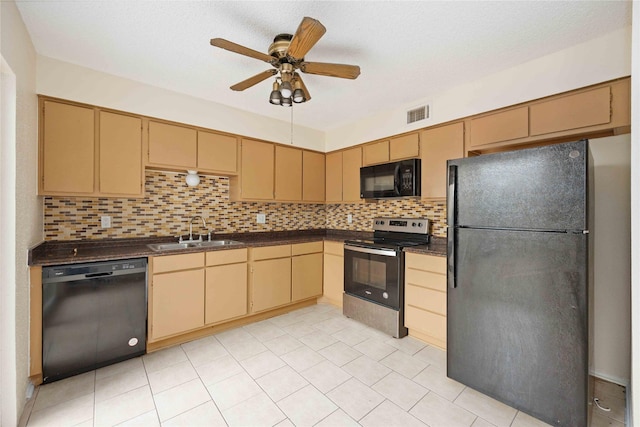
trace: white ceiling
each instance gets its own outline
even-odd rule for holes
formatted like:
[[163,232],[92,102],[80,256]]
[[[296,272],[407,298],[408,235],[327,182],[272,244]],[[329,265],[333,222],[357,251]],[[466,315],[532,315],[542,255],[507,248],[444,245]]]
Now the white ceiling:
[[122,1],[16,0],[38,54],[286,121],[290,118],[290,109],[268,104],[272,78],[241,92],[230,91],[229,86],[269,68],[269,64],[210,46],[209,39],[219,37],[265,53],[274,36],[280,33],[294,33],[303,16],[310,16],[322,22],[328,31],[304,58],[308,61],[354,64],[362,68],[357,81],[306,74],[302,76],[313,98],[308,103],[294,106],[295,123],[320,130],[327,130],[386,109],[404,107],[457,85],[597,37],[631,24],[631,1],[505,1],[501,2],[421,1],[307,1],[285,2],[257,1]]

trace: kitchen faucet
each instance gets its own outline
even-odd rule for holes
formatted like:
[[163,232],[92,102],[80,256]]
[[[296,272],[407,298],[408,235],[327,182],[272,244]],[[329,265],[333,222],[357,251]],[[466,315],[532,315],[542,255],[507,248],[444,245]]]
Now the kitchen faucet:
[[[207,228],[205,220],[202,216],[198,215],[191,217],[189,221],[189,240],[185,241],[187,242],[193,242],[195,241],[200,242],[202,241],[202,237],[200,234],[197,240],[193,240],[192,227],[194,219],[198,219],[199,218],[202,222],[204,229],[206,230]],[[179,241],[183,242],[181,235]]]

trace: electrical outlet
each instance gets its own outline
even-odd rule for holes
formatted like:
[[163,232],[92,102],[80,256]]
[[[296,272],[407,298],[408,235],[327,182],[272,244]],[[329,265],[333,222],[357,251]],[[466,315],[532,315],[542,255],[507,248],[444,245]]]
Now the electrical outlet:
[[109,216],[101,216],[101,227],[104,228],[111,228],[111,217]]
[[266,215],[264,214],[257,214],[256,219],[257,223],[261,224],[265,224],[266,222]]
[[347,217],[347,221],[350,225],[353,221],[353,219],[352,214],[348,214]]

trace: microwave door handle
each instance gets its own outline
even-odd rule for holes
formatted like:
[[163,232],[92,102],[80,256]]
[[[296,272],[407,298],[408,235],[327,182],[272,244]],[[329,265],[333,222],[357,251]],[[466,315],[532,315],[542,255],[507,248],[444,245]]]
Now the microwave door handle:
[[395,166],[394,171],[394,185],[395,195],[397,196],[401,196],[401,184],[400,169],[400,165],[398,162]]

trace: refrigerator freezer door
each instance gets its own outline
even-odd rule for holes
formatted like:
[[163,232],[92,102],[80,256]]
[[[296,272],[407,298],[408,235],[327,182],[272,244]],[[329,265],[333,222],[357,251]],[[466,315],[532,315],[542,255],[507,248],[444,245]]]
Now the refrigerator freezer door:
[[448,161],[450,166],[457,166],[455,176],[455,196],[448,195],[448,208],[456,221],[448,225],[476,227],[548,230],[587,230],[587,162],[588,152],[587,141],[575,142]]
[[448,289],[447,369],[449,377],[556,426],[587,426],[588,335],[587,300],[587,236],[582,234],[549,233],[516,231],[493,231],[462,228],[456,233],[457,259],[457,287]]

